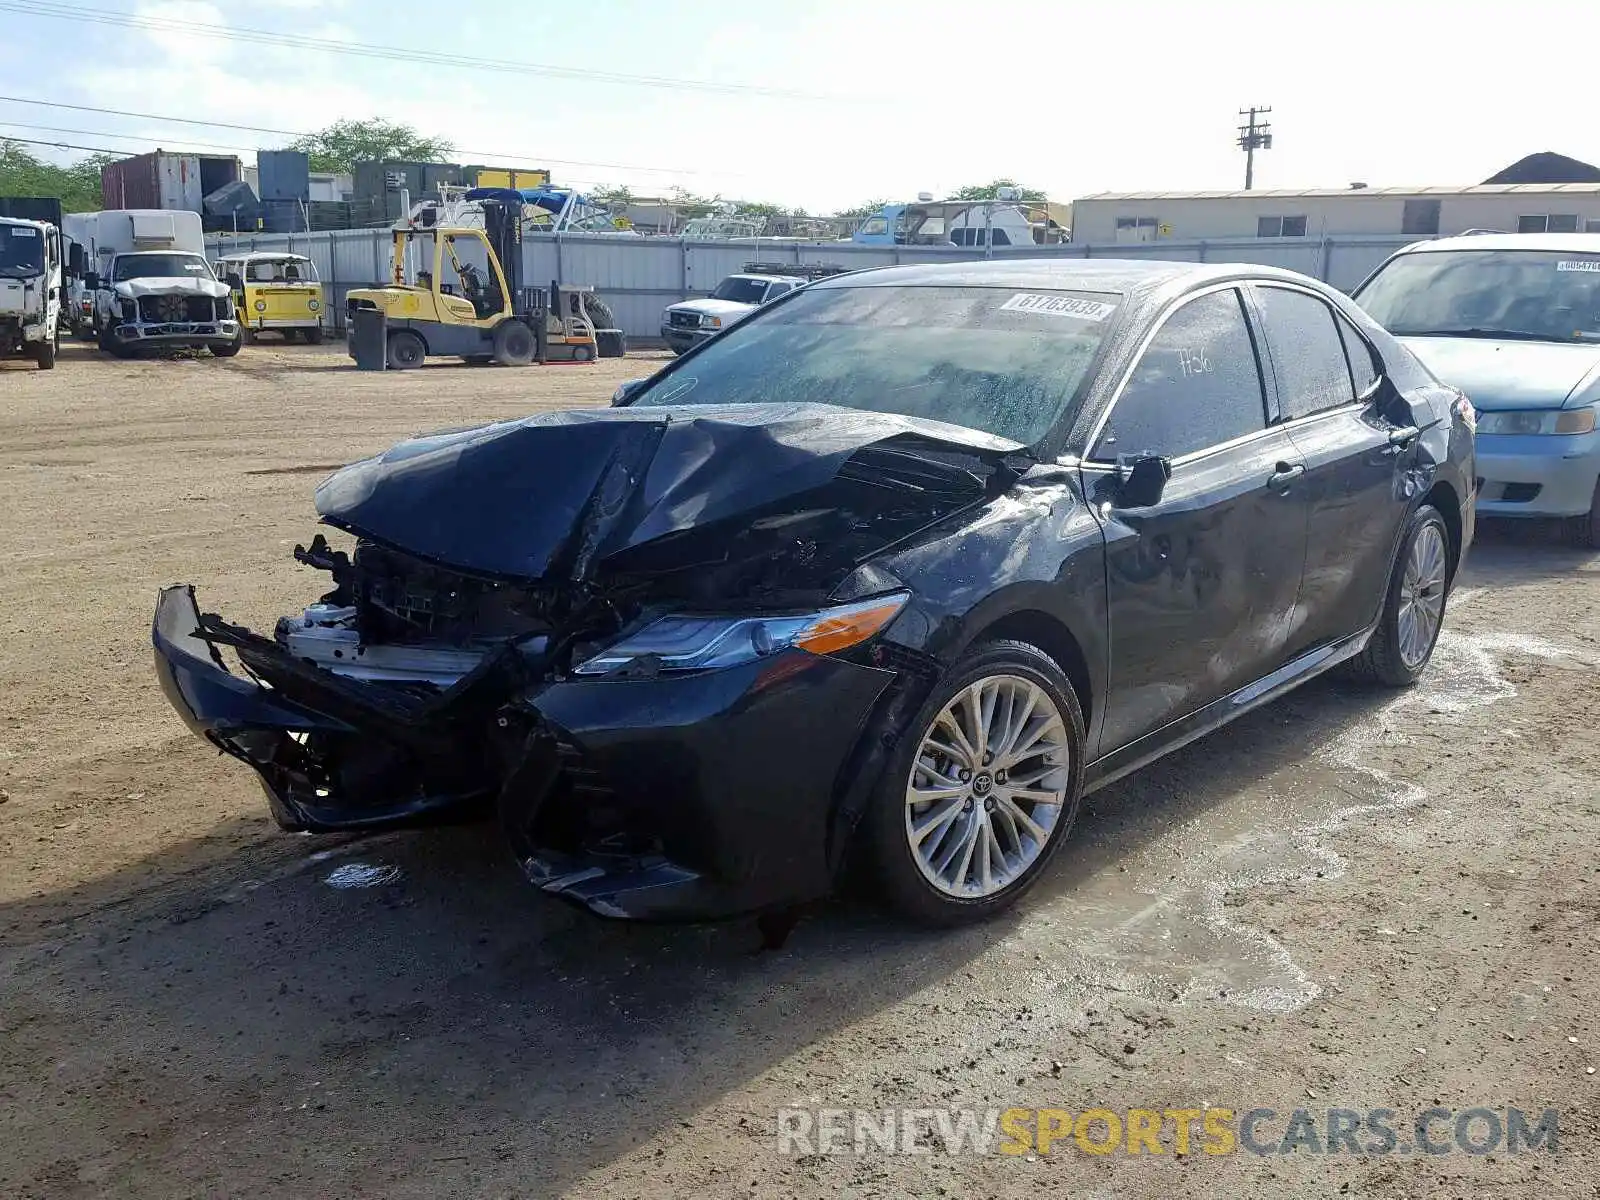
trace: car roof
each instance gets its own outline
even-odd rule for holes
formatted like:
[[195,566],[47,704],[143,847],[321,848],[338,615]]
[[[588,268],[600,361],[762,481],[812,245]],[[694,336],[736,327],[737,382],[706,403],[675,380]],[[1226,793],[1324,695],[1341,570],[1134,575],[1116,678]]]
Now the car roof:
[[824,278],[812,284],[812,289],[867,286],[1038,287],[1120,293],[1145,292],[1177,285],[1179,289],[1238,278],[1278,278],[1305,283],[1309,277],[1272,267],[1233,263],[1206,264],[1174,261],[1101,258],[1031,257],[877,268]]
[[310,261],[309,256],[285,251],[247,251],[245,252],[232,252],[219,254],[217,261],[232,261],[249,262],[266,260],[275,261],[293,260],[298,261]]
[[1479,250],[1566,251],[1592,253],[1600,253],[1600,233],[1485,233],[1447,237],[1414,243],[1403,248],[1400,253],[1417,253],[1468,249]]

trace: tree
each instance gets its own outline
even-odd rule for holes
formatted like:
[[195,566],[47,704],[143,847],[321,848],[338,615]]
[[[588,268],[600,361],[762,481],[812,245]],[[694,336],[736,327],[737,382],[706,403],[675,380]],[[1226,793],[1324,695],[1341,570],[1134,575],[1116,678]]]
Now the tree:
[[16,141],[0,140],[0,194],[12,196],[46,197],[60,199],[65,211],[94,211],[102,207],[100,167],[118,157],[111,154],[94,154],[62,166],[46,162],[33,154]]
[[842,209],[833,214],[836,217],[860,218],[877,212],[885,206],[888,202],[884,200],[879,199],[868,201],[850,208]]
[[1021,200],[1033,202],[1044,201],[1047,197],[1043,191],[1020,187],[1013,178],[998,178],[985,185],[971,185],[958,189],[950,198],[955,200],[972,201],[997,199],[997,191],[1002,188],[1017,188]]
[[394,160],[443,162],[454,148],[449,140],[424,136],[410,126],[375,118],[368,120],[341,119],[319,131],[294,140],[287,148],[308,153],[310,170],[322,172],[349,172],[356,162]]

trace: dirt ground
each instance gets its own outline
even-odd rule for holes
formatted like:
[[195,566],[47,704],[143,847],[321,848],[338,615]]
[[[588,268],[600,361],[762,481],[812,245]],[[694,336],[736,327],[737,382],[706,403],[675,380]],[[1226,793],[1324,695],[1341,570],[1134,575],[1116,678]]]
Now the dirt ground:
[[[52,374],[0,365],[0,1167],[0,1197],[1066,1196],[1600,1196],[1600,1026],[1594,1014],[1600,971],[1600,556],[1567,549],[1536,528],[1482,530],[1424,685],[1400,696],[1319,681],[1090,799],[1073,839],[1026,906],[1003,921],[949,935],[911,931],[859,901],[837,901],[808,916],[781,950],[760,954],[750,926],[666,929],[605,924],[533,893],[487,828],[468,827],[341,839],[280,834],[249,772],[188,735],[154,684],[147,626],[158,586],[193,580],[204,606],[263,628],[322,587],[289,553],[315,530],[310,491],[329,469],[417,432],[605,399],[619,380],[654,370],[660,357],[591,366],[356,374],[336,349],[256,347],[229,361],[116,362],[73,347]],[[778,1152],[778,1109],[1272,1108],[1260,1139],[1276,1142],[1292,1109],[1394,1109],[1402,1132],[1426,1108],[1560,1110],[1557,1152],[1171,1154],[1086,1154],[1067,1139],[1045,1155]]]

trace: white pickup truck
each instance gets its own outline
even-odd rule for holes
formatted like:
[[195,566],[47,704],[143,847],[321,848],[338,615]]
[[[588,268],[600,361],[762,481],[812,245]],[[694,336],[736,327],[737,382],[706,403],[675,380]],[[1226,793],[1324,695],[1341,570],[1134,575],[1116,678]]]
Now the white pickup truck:
[[56,360],[62,285],[62,251],[59,231],[54,224],[13,218],[0,218],[0,357],[31,356],[41,369],[53,369]]
[[739,321],[763,305],[791,292],[818,278],[843,273],[843,267],[817,264],[778,264],[746,263],[743,272],[727,276],[708,297],[686,300],[668,306],[662,316],[661,335],[675,354],[681,354]]

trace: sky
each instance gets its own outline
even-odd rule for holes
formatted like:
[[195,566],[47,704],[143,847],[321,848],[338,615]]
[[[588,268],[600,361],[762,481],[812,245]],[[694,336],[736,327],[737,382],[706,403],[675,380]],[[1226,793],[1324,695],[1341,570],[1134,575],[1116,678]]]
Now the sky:
[[[1244,155],[1233,145],[1241,107],[1270,104],[1275,146],[1257,155],[1257,188],[1472,184],[1531,151],[1552,150],[1600,163],[1592,48],[1600,42],[1600,4],[1529,1],[1490,21],[1459,5],[1410,0],[1311,5],[1230,0],[988,5],[888,0],[594,0],[549,4],[424,0],[255,0],[244,6],[182,0],[0,0],[0,95],[301,132],[341,118],[388,117],[453,141],[459,161],[550,167],[558,184],[625,184],[638,196],[673,188],[828,211],[875,199],[905,200],[1006,176],[1061,200],[1102,191],[1222,189],[1242,186]],[[154,148],[240,155],[287,141],[282,136],[0,101],[0,134],[136,152]],[[329,50],[330,40],[530,64],[528,72],[400,61]],[[289,33],[314,39],[317,50],[211,36],[204,26]],[[83,17],[95,9],[151,23],[136,29]],[[77,152],[30,147],[60,162]]]

